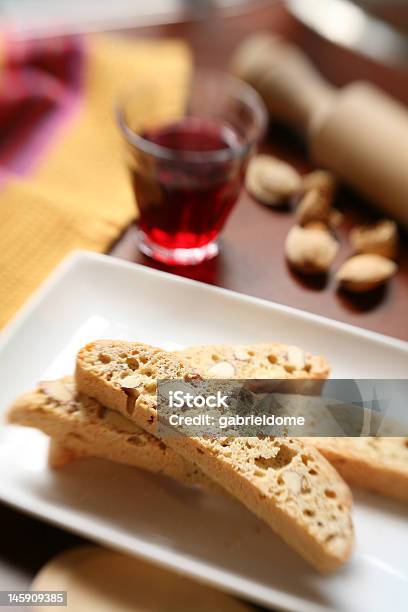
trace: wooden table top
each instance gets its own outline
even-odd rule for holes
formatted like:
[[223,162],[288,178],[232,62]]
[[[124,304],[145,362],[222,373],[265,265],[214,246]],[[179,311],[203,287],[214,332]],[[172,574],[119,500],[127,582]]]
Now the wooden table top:
[[[283,254],[285,236],[294,222],[293,211],[274,210],[254,201],[247,193],[243,192],[221,236],[221,254],[213,260],[194,267],[170,267],[154,262],[137,251],[135,227],[129,229],[111,251],[113,255],[177,274],[237,291],[299,308],[389,335],[408,340],[408,252],[406,236],[401,237],[402,246],[399,272],[389,285],[366,295],[353,296],[337,290],[333,273],[324,279],[301,277],[289,270]],[[279,32],[303,45],[330,79],[339,85],[353,78],[369,78],[385,86],[389,85],[392,91],[408,101],[408,78],[404,81],[401,76],[360,58],[356,59],[347,73],[344,69],[344,60],[348,53],[326,45],[324,54],[317,36],[306,31],[289,17],[279,5],[256,10],[253,14],[233,17],[226,20],[214,19],[209,21],[144,29],[143,34],[153,37],[178,36],[186,40],[193,49],[196,64],[226,69],[231,52],[247,34],[261,28]],[[340,191],[336,204],[345,214],[345,220],[338,232],[340,250],[333,267],[333,271],[352,253],[346,241],[352,223],[366,222],[375,218],[375,213],[369,204],[344,188]],[[272,125],[262,149],[287,160],[304,173],[311,168],[302,141],[280,127]],[[332,58],[332,66],[327,65],[330,54]],[[324,55],[324,62],[318,60]]]
[[[323,282],[301,279],[289,271],[283,257],[283,245],[286,233],[293,223],[293,215],[287,211],[274,211],[255,202],[247,195],[243,193],[222,235],[222,250],[219,257],[196,267],[186,268],[165,268],[138,254],[134,228],[129,228],[111,251],[113,255],[245,293],[290,305],[408,340],[408,249],[403,243],[400,272],[386,289],[373,295],[354,299],[336,292],[332,277]],[[408,82],[403,85],[400,78],[379,67],[355,58],[352,64],[344,61],[346,53],[340,54],[330,46],[321,55],[317,38],[301,28],[277,5],[271,2],[270,7],[224,20],[217,18],[203,22],[189,23],[145,29],[138,34],[152,37],[179,36],[188,41],[194,52],[197,64],[224,68],[233,49],[245,35],[258,29],[274,30],[302,43],[334,83],[341,85],[352,77],[365,76],[388,86],[392,91],[408,101]],[[3,527],[0,557],[0,589],[23,589],[28,587],[33,576],[48,559],[59,551],[83,541],[73,535],[0,505],[0,519]],[[288,160],[303,172],[310,168],[302,144],[284,130],[273,127],[263,148]],[[368,206],[347,192],[342,192],[337,205],[346,212],[346,220],[339,234],[341,249],[337,262],[342,261],[348,254],[346,239],[348,229],[353,222],[368,220],[373,213]]]

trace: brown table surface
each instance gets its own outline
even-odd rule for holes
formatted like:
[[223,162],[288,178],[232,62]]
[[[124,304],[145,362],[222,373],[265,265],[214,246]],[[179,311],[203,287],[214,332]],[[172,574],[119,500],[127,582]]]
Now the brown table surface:
[[[297,307],[360,326],[408,340],[408,249],[403,242],[399,274],[387,288],[372,295],[353,298],[337,292],[332,278],[322,281],[302,279],[289,271],[283,256],[283,245],[286,233],[293,223],[293,216],[291,212],[271,210],[255,202],[244,192],[222,235],[222,252],[218,258],[194,268],[170,268],[171,272],[227,288]],[[401,76],[359,58],[350,58],[348,53],[327,45],[322,53],[319,39],[299,26],[276,4],[271,3],[269,7],[223,20],[216,18],[201,22],[147,28],[135,34],[152,37],[181,36],[191,45],[197,64],[224,68],[233,49],[245,35],[258,29],[275,30],[304,45],[324,73],[339,86],[352,78],[365,77],[374,80],[408,102],[408,80],[402,81]],[[52,555],[83,540],[64,531],[31,518],[0,504],[0,520],[2,527],[0,558],[0,589],[27,589],[32,577]],[[310,168],[303,144],[292,135],[275,126],[270,131],[264,149],[290,161],[304,173]],[[344,190],[339,196],[338,207],[346,213],[345,221],[339,232],[341,250],[336,263],[342,261],[349,253],[346,238],[349,227],[356,221],[365,221],[373,218],[373,211],[355,196]],[[138,253],[134,228],[129,228],[113,248],[112,255],[163,269],[167,268],[151,261]]]

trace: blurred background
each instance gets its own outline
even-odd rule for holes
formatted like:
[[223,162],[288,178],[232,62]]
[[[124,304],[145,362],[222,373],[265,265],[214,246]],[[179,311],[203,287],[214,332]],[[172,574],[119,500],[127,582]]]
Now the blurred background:
[[[119,0],[115,2],[91,0],[85,2],[80,0],[1,0],[0,5],[2,22],[22,32],[39,35],[58,29],[70,32],[79,30],[102,29],[120,26],[133,27],[155,23],[166,23],[189,19],[202,19],[219,10],[250,11],[259,6],[271,4],[271,0],[152,0],[135,2],[131,0]],[[326,20],[328,29],[336,24],[329,24],[329,18],[336,11],[340,17],[348,10],[361,9],[395,26],[402,31],[407,28],[408,20],[405,0],[330,0],[318,3],[321,15],[313,15],[317,6],[315,2],[302,2],[302,0],[289,0],[285,3],[298,15],[302,14],[305,22],[311,22],[315,19],[320,21],[322,25]],[[343,23],[341,28],[346,35],[352,24]],[[359,14],[354,10],[354,15]]]

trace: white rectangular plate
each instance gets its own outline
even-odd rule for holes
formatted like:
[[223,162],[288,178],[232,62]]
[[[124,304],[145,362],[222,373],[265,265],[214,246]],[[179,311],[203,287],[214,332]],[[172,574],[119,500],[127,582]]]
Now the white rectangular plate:
[[[46,468],[47,438],[34,430],[5,425],[0,427],[0,498],[21,509],[102,543],[177,569],[221,588],[269,606],[302,612],[332,609],[350,612],[406,610],[408,594],[408,531],[407,508],[400,504],[356,492],[354,515],[357,543],[353,558],[342,570],[330,577],[320,577],[265,526],[233,500],[185,488],[164,478],[95,459],[76,462],[55,474]],[[140,340],[169,349],[186,345],[218,342],[242,343],[272,340],[295,344],[326,356],[333,365],[333,375],[337,377],[405,378],[408,368],[408,351],[405,343],[276,304],[237,294],[104,256],[78,252],[62,264],[5,331],[0,346],[0,408],[3,414],[8,404],[20,393],[31,388],[41,379],[72,373],[76,349],[85,343],[98,337]]]

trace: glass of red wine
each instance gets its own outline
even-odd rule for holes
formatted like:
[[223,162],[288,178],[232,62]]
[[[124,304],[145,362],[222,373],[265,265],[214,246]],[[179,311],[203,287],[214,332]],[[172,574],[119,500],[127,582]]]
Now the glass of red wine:
[[267,114],[262,101],[253,88],[230,75],[211,70],[198,70],[188,79],[178,102],[169,112],[155,109],[160,103],[157,81],[146,81],[125,97],[117,113],[119,125],[126,141],[127,159],[133,188],[139,212],[138,227],[139,249],[145,254],[169,265],[186,265],[197,264],[218,254],[217,238],[240,193],[248,161],[265,128]]

